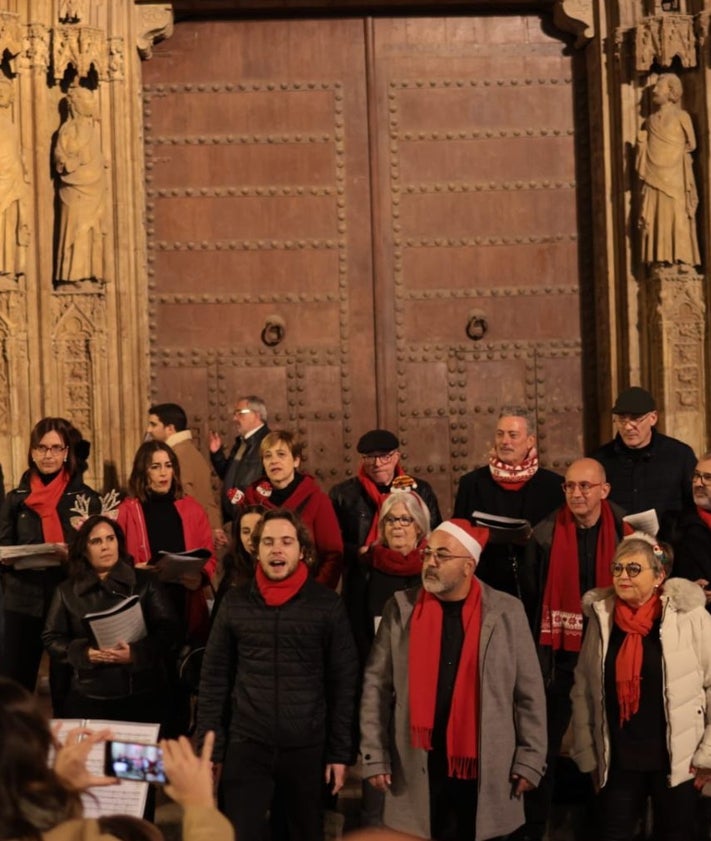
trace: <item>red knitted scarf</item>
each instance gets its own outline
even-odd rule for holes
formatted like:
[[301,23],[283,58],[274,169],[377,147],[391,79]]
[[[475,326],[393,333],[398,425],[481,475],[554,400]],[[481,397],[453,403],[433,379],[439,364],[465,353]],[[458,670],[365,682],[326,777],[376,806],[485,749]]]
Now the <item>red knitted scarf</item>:
[[[549,569],[543,597],[540,644],[567,651],[580,652],[583,628],[580,586],[578,549],[575,520],[568,506],[564,505],[559,510],[556,516],[551,547]],[[610,566],[618,540],[613,512],[608,502],[602,499],[600,522],[596,551],[595,572],[595,583],[598,588],[612,585]]]
[[[381,493],[376,484],[365,472],[364,465],[361,464],[358,471],[357,477],[367,495],[375,505],[375,512],[365,543],[368,546],[376,541],[378,537],[378,521],[380,508],[383,502],[387,498],[389,491]],[[399,463],[395,467],[394,478],[403,474],[405,472]]]
[[519,465],[510,465],[503,462],[498,459],[493,449],[489,456],[489,468],[493,480],[505,490],[514,491],[520,490],[533,476],[537,472],[539,465],[537,450],[533,446],[526,457]]
[[617,655],[615,667],[617,695],[620,711],[620,727],[638,711],[640,696],[640,678],[643,656],[643,647],[642,638],[648,634],[657,618],[661,615],[662,604],[658,594],[654,594],[648,601],[636,609],[619,598],[615,600],[614,622],[627,634]]
[[[472,585],[463,606],[462,617],[464,632],[464,640],[454,687],[446,737],[449,776],[473,780],[477,776],[478,728],[480,707],[479,670],[479,647],[482,615],[481,604],[481,588],[477,579],[472,577]],[[422,589],[419,595],[413,612],[410,629],[409,676],[410,733],[413,746],[430,750],[432,745],[443,619],[441,603],[436,597]]]
[[711,512],[696,505],[698,515],[709,529],[711,529]]
[[30,477],[30,486],[31,492],[25,501],[26,506],[32,509],[40,517],[43,536],[45,542],[64,543],[65,539],[64,533],[57,509],[60,500],[69,482],[69,474],[64,468],[52,481],[45,485],[39,476],[33,471]]
[[371,548],[370,559],[373,568],[390,575],[401,576],[405,577],[419,575],[422,568],[422,558],[421,551],[425,544],[424,538],[418,546],[407,554],[389,548],[380,544],[376,544]]
[[281,606],[295,596],[304,585],[308,577],[308,568],[304,562],[300,561],[294,573],[285,579],[278,581],[272,581],[264,573],[260,564],[256,566],[255,578],[257,586],[264,600],[268,606]]

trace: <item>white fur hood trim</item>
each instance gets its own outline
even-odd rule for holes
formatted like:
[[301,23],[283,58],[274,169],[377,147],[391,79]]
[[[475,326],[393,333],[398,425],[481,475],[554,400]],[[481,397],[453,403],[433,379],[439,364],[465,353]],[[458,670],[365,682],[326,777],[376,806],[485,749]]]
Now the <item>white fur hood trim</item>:
[[[689,612],[705,605],[705,598],[704,591],[696,584],[683,578],[671,578],[664,582],[661,592],[662,599],[666,601],[677,611],[683,613]],[[596,588],[585,593],[582,600],[583,613],[590,618],[594,612],[593,604],[602,601],[614,594],[614,588]]]

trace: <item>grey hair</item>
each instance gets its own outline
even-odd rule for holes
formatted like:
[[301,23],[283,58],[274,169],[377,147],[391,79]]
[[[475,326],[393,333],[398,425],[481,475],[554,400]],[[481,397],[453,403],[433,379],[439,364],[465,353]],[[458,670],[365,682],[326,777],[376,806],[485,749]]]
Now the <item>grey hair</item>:
[[267,408],[265,402],[261,397],[254,395],[246,395],[238,398],[237,402],[241,402],[243,401],[247,403],[249,409],[259,416],[263,423],[267,423]]
[[387,496],[380,507],[378,525],[378,544],[386,545],[384,533],[385,518],[393,507],[398,503],[402,503],[413,518],[418,532],[418,542],[430,533],[430,512],[422,498],[415,491],[394,491]]
[[634,532],[620,542],[615,552],[612,562],[614,563],[633,554],[642,554],[648,562],[656,575],[663,573],[667,575],[671,572],[673,561],[673,550],[668,544],[659,542],[654,538],[642,532]]
[[527,427],[527,431],[529,435],[536,435],[536,422],[534,414],[527,408],[520,405],[511,404],[501,406],[498,417],[500,419],[504,417],[519,417],[525,420]]

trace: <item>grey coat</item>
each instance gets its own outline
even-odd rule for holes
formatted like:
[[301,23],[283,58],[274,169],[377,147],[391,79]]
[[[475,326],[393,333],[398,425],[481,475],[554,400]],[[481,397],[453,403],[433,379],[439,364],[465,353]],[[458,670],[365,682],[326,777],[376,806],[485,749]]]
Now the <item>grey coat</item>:
[[[544,773],[547,741],[544,688],[533,641],[522,605],[516,598],[482,584],[482,619],[479,666],[481,707],[479,729],[477,841],[511,833],[524,822],[523,800],[512,796],[511,774],[518,774],[537,785]],[[408,701],[408,657],[410,620],[419,590],[411,589],[397,593],[385,606],[381,623],[365,670],[361,709],[361,748],[364,778],[386,773],[392,774],[392,784],[386,796],[384,819],[386,826],[424,838],[430,838],[429,791],[426,751],[411,746]]]

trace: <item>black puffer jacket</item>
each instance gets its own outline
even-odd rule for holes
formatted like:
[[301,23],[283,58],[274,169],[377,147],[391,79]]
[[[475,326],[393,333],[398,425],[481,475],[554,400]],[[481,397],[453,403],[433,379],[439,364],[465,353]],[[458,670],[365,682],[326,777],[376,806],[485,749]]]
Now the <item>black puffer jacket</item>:
[[232,741],[250,740],[282,748],[311,746],[323,743],[325,747],[325,762],[352,764],[355,759],[355,723],[358,662],[347,618],[340,597],[312,579],[307,579],[300,591],[281,607],[267,607],[255,582],[227,592],[211,629],[204,659],[200,686],[197,729],[200,743],[209,729],[216,733],[213,761],[223,761],[228,739]]
[[[40,618],[45,616],[58,583],[66,577],[65,568],[15,572],[11,567],[3,567],[3,580],[5,609]],[[34,544],[45,542],[39,515],[25,504],[30,492],[30,470],[23,475],[19,486],[8,494],[0,510],[0,545],[6,546]],[[85,514],[98,514],[101,509],[101,502],[96,492],[83,482],[81,474],[76,474],[69,482],[57,506],[57,510],[66,542],[70,543],[76,531],[71,522],[72,518],[79,516],[86,506]]]
[[[136,570],[127,562],[119,561],[103,581],[91,569],[65,581],[58,587],[51,605],[42,637],[44,644],[51,656],[61,663],[70,665],[73,669],[72,690],[89,698],[115,699],[162,689],[166,684],[166,661],[178,644],[179,623],[171,602],[154,573],[144,570]],[[135,593],[139,598],[148,634],[146,638],[131,644],[132,662],[126,665],[92,664],[87,657],[88,648],[95,645],[83,617],[88,613],[108,609]]]

